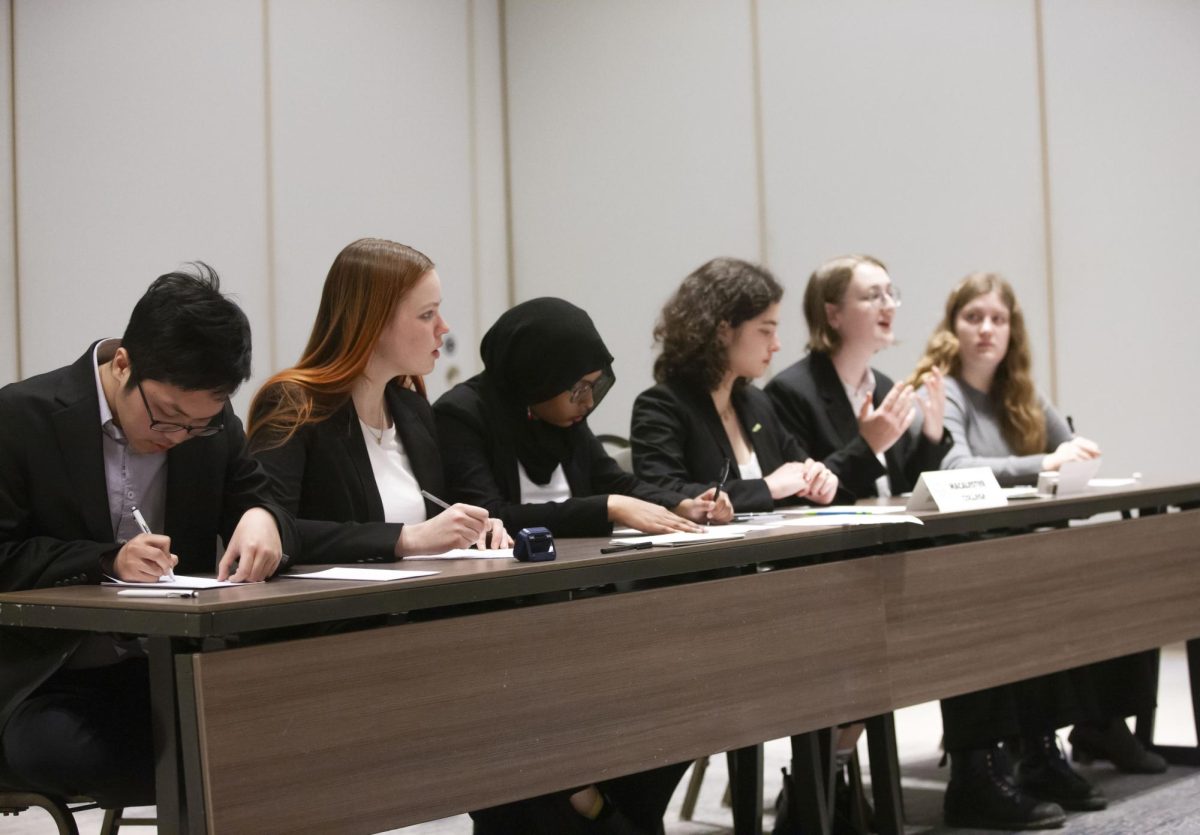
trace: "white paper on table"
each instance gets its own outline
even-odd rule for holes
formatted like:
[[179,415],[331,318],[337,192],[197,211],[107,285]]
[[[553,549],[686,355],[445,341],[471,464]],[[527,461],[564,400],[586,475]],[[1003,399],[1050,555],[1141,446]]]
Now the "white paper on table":
[[869,515],[853,514],[840,515],[825,515],[798,517],[783,520],[772,524],[773,528],[786,527],[815,527],[850,526],[889,524],[911,524],[924,525],[923,521],[915,516],[904,514]]
[[219,581],[214,578],[188,576],[176,574],[174,580],[164,577],[156,583],[130,582],[112,578],[104,581],[102,585],[111,586],[123,586],[164,589],[203,589],[245,585],[245,583],[236,583],[228,581]]
[[832,515],[850,514],[881,515],[904,513],[906,508],[902,505],[831,505],[823,507],[801,507],[785,508],[774,511],[785,516]]
[[729,526],[721,526],[703,533],[691,533],[681,532],[677,533],[623,538],[618,541],[614,540],[613,544],[633,544],[647,542],[657,546],[677,546],[710,542],[739,540],[745,537],[745,533],[735,532],[726,533],[723,529]]
[[436,571],[424,571],[380,569],[338,566],[320,571],[305,573],[279,575],[287,578],[364,581],[378,582],[410,579],[438,574]]
[[1137,484],[1138,479],[1130,477],[1123,478],[1117,477],[1109,478],[1093,478],[1089,480],[1087,486],[1090,488],[1110,488],[1130,486]]
[[504,549],[488,549],[484,550],[464,548],[459,548],[438,554],[424,555],[410,555],[403,558],[405,562],[420,560],[439,560],[472,559],[484,560],[493,559],[514,559],[514,552],[512,548]]

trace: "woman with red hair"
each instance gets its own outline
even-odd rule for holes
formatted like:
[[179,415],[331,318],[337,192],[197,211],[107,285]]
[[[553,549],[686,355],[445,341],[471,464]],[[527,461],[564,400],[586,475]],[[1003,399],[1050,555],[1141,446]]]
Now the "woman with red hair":
[[252,402],[247,432],[251,449],[275,481],[278,501],[299,518],[307,562],[390,561],[409,555],[443,552],[458,547],[507,547],[512,543],[500,523],[481,508],[458,503],[445,510],[426,502],[422,490],[437,496],[444,491],[444,478],[432,416],[421,376],[432,372],[448,327],[440,314],[441,281],[431,260],[411,247],[380,239],[360,239],[343,248],[329,270],[311,335],[299,363],[270,377]]

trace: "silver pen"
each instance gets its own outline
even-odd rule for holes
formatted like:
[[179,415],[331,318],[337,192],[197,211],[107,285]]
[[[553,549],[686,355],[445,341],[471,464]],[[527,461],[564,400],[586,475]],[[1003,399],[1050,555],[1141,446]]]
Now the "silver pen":
[[424,498],[444,509],[449,509],[451,505],[422,488],[421,494]]
[[[132,514],[142,533],[151,534],[152,532],[146,521],[138,508],[135,505],[132,509]],[[168,567],[167,574],[159,579],[171,582],[175,582],[176,579],[172,569]]]

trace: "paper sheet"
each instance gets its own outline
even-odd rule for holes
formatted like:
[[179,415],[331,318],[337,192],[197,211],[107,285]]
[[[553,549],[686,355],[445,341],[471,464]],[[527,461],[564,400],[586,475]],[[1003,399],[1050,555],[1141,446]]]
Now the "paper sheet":
[[367,581],[376,582],[404,580],[437,574],[437,571],[420,571],[364,568],[339,566],[320,571],[297,574],[293,573],[279,576],[290,578],[310,579]]
[[655,545],[669,545],[674,546],[709,542],[739,540],[745,537],[744,533],[735,531],[731,532],[724,532],[730,526],[716,526],[704,533],[676,533],[646,536],[628,537],[613,540],[612,544],[629,544],[645,542],[649,542]]
[[174,581],[165,578],[156,583],[144,583],[124,581],[114,578],[104,581],[103,585],[116,586],[125,586],[162,589],[166,590],[173,589],[204,589],[243,585],[243,583],[235,583],[227,581],[219,581],[214,578],[188,576],[176,574]]
[[472,549],[455,549],[439,554],[406,556],[402,559],[406,562],[421,560],[443,560],[466,559],[484,560],[495,559],[510,559],[514,558],[513,548],[506,549],[490,549],[486,550]]

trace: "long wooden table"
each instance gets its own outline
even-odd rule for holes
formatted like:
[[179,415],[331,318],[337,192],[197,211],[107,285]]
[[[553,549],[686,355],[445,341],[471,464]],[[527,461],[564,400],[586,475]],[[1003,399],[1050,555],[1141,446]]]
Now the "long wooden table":
[[[201,592],[197,599],[131,600],[96,586],[0,594],[0,624],[148,634],[157,740],[160,832],[374,832],[892,711],[906,706],[1200,636],[1200,482],[1100,492],[969,513],[925,515],[925,526],[876,525],[752,533],[743,541],[600,556],[601,540],[563,540],[556,563],[463,562],[433,564],[439,575],[401,583],[364,584],[277,579],[265,584]],[[392,615],[392,625],[316,637],[267,640],[274,630]],[[263,642],[232,649],[213,648],[229,635],[256,636]],[[1186,509],[1120,519],[1118,511]],[[1066,526],[1107,512],[1112,520]]]

